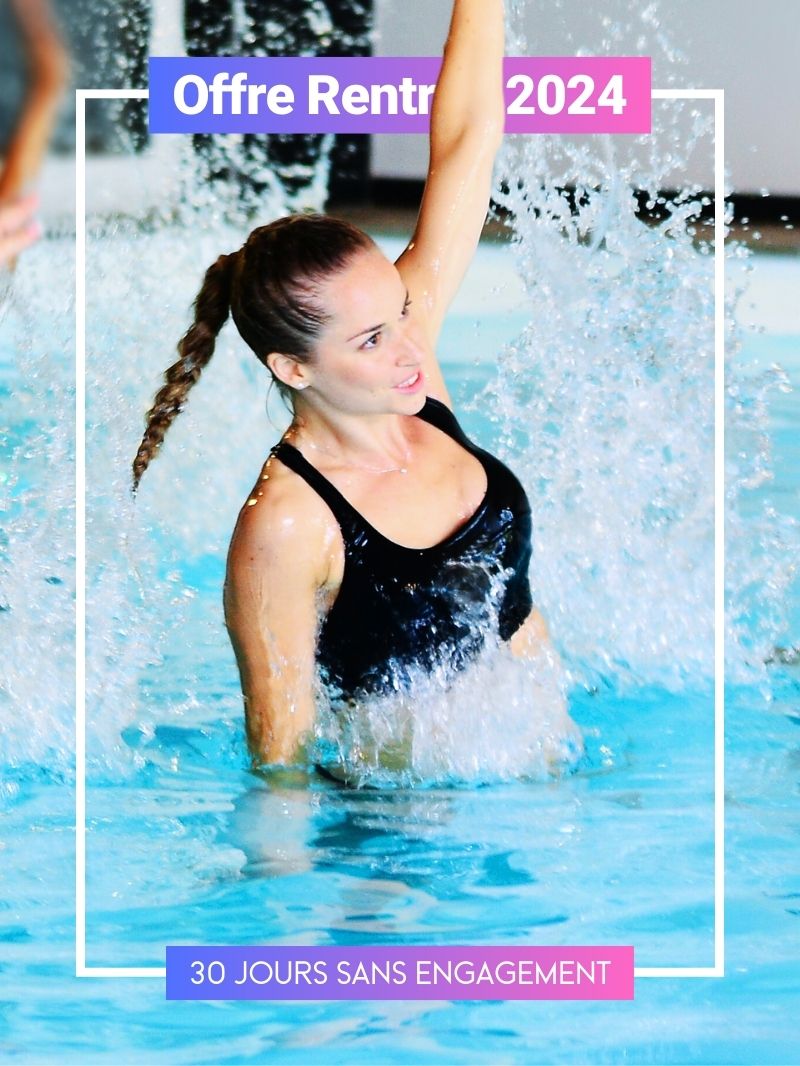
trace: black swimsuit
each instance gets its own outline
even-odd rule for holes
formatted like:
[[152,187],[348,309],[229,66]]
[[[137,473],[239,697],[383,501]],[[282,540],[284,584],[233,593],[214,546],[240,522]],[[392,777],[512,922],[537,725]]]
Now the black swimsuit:
[[307,482],[329,506],[340,527],[344,543],[344,576],[335,601],[322,623],[318,638],[317,661],[332,697],[346,698],[395,690],[408,684],[411,668],[444,669],[445,673],[462,667],[482,649],[486,633],[493,630],[507,641],[525,620],[533,607],[527,571],[531,554],[531,510],[522,485],[502,462],[467,439],[454,414],[443,403],[429,397],[417,416],[447,434],[480,460],[487,475],[487,491],[477,510],[459,529],[435,546],[420,549],[398,545],[380,534],[294,446],[282,440],[272,453]]

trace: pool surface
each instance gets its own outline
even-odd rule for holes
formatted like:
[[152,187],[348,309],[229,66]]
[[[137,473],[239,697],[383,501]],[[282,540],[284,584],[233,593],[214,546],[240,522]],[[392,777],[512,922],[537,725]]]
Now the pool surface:
[[[142,398],[151,395],[187,301],[188,285],[153,306],[149,331],[171,341],[112,379],[104,351],[134,352],[137,330],[90,295],[87,380],[92,425],[88,512],[87,809],[86,956],[89,967],[162,967],[166,944],[633,944],[638,967],[708,967],[714,963],[713,691],[701,669],[661,683],[639,668],[572,685],[569,711],[584,732],[587,753],[573,774],[525,780],[483,770],[470,781],[354,790],[303,773],[256,776],[247,769],[237,676],[221,617],[220,592],[231,509],[247,490],[251,467],[275,434],[263,418],[263,391],[242,418],[241,435],[219,444],[229,469],[240,456],[235,486],[205,470],[191,440],[195,424],[210,425],[225,396],[213,379],[157,464],[144,520],[121,549],[108,514],[116,512]],[[800,685],[796,655],[777,652],[769,666],[729,685],[726,695],[726,970],[724,979],[641,978],[633,1002],[166,1003],[162,978],[75,978],[73,698],[74,671],[70,435],[64,433],[73,402],[68,275],[46,292],[37,283],[45,256],[71,252],[66,241],[44,244],[22,265],[16,294],[0,326],[3,453],[9,459],[1,623],[8,655],[2,689],[0,1058],[8,1062],[323,1063],[335,1058],[352,1063],[796,1062],[797,951],[800,904],[798,793]],[[441,347],[445,371],[467,432],[486,447],[501,447],[501,427],[469,405],[496,373],[491,358],[527,321],[511,287],[494,318],[483,312],[503,250],[487,249],[456,305]],[[765,331],[746,333],[736,363],[757,373],[777,362],[800,388],[800,323],[773,294],[798,290],[800,258],[764,257],[755,260],[749,314]],[[750,507],[770,499],[785,529],[800,516],[800,457],[796,393],[774,389],[764,416],[775,476],[753,491]],[[111,302],[121,300],[137,267],[125,235],[103,241],[91,269],[111,279],[115,255],[124,260]],[[213,373],[234,375],[233,394],[249,385],[251,369],[224,347]],[[800,596],[788,579],[784,646],[800,641]],[[38,310],[55,304],[60,328],[43,340],[37,331]],[[475,692],[491,714],[492,692]]]

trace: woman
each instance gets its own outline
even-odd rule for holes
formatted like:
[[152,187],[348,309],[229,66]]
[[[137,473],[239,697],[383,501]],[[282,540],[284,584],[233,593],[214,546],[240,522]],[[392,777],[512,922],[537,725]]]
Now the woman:
[[458,426],[434,351],[442,320],[475,250],[487,211],[493,162],[504,126],[502,0],[456,0],[432,112],[429,173],[413,239],[395,264],[386,259],[366,234],[344,222],[319,216],[289,216],[253,232],[242,249],[211,266],[196,302],[196,318],[155,401],[134,467],[134,487],[215,346],[215,338],[231,309],[238,330],[292,404],[293,422],[267,461],[239,517],[229,551],[224,613],[241,674],[249,747],[258,763],[286,763],[298,759],[315,720],[315,676],[319,668],[335,700],[357,700],[407,684],[416,667],[460,669],[480,649],[491,624],[516,655],[535,654],[548,638],[544,621],[531,603],[527,572],[530,555],[530,510],[523,489],[507,467],[469,442]]

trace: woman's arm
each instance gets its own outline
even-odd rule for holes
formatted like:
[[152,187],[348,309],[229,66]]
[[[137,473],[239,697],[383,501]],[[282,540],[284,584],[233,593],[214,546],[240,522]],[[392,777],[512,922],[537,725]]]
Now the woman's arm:
[[[434,348],[445,313],[457,290],[476,249],[489,206],[493,163],[502,139],[505,117],[502,69],[504,42],[503,0],[454,0],[451,22],[432,108],[428,174],[414,236],[396,264],[426,321],[430,345]],[[427,375],[440,374],[437,366]]]
[[324,533],[319,522],[303,513],[303,502],[297,500],[297,486],[270,482],[253,506],[244,505],[230,545],[224,593],[225,621],[238,663],[244,702],[247,738],[254,763],[291,763],[301,757],[303,737],[313,726],[315,717],[314,680],[317,627],[317,593],[325,579],[320,573],[324,557]]
[[565,667],[552,641],[544,617],[535,606],[526,620],[508,642],[509,650],[516,657],[532,663],[532,696],[545,715],[546,728],[542,737],[543,748],[550,773],[558,775],[574,763],[584,750],[584,741],[580,728],[569,715],[564,683]]
[[[508,643],[510,649],[515,656],[522,658],[534,658],[545,648],[552,647],[549,631],[544,618],[538,609],[534,606],[522,626],[512,635]],[[555,649],[551,649],[555,655]]]

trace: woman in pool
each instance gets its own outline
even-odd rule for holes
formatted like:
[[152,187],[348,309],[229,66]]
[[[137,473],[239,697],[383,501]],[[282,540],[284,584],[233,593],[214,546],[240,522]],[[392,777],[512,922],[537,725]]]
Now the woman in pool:
[[[527,573],[530,556],[531,512],[521,485],[507,467],[466,439],[457,422],[434,350],[443,318],[475,251],[487,211],[493,162],[504,127],[502,0],[456,0],[432,110],[429,169],[415,234],[395,264],[388,260],[365,233],[345,222],[318,215],[288,216],[254,231],[240,251],[220,258],[209,270],[195,306],[196,316],[148,416],[148,426],[133,466],[135,486],[213,350],[217,334],[231,311],[238,330],[292,404],[293,422],[271,453],[239,517],[229,550],[224,613],[241,675],[249,747],[257,763],[289,763],[303,756],[303,741],[315,724],[315,678],[318,667],[335,704],[401,689],[418,668],[458,670],[480,650],[491,625],[516,656],[535,656],[548,641],[545,622],[532,605]],[[564,712],[561,727],[575,729]]]

